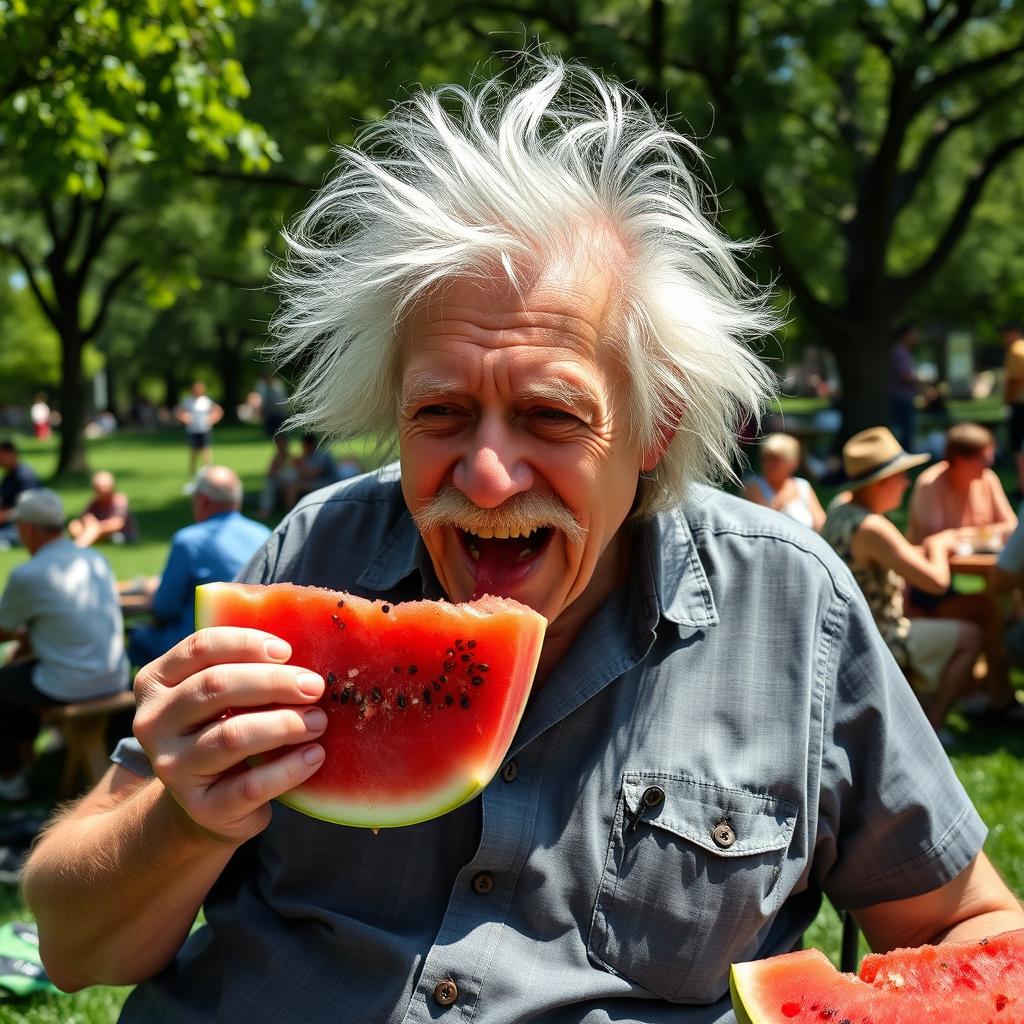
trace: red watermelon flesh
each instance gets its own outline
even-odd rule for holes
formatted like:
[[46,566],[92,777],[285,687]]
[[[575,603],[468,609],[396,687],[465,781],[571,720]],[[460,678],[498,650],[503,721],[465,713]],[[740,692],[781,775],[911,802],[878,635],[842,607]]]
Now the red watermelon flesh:
[[732,966],[731,977],[732,1002],[739,1024],[948,1024],[1024,1024],[1024,930],[1016,930],[978,941],[924,946],[865,956],[858,975],[839,973],[821,951],[810,949]]
[[324,589],[283,584],[265,586],[216,583],[196,588],[197,624],[201,627],[229,625],[262,629],[288,641],[292,648],[291,663],[317,671],[328,683],[319,704],[328,715],[328,727],[319,741],[326,749],[325,763],[309,780],[280,798],[285,804],[315,817],[343,824],[376,828],[411,824],[439,816],[470,800],[488,784],[508,750],[528,699],[543,640],[546,619],[514,600],[488,596],[463,605],[429,600],[391,604]]

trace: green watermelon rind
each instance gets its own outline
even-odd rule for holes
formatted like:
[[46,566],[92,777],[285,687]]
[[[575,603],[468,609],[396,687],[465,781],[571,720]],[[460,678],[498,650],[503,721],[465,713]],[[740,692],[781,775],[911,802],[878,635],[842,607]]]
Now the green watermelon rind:
[[[730,992],[737,1024],[770,1024],[778,1018],[774,1009],[761,1011],[755,991],[758,978],[775,957],[766,959],[732,964],[730,971]],[[819,950],[811,948],[787,956],[799,956],[808,961],[811,966],[823,966],[831,979],[840,977],[828,957]]]

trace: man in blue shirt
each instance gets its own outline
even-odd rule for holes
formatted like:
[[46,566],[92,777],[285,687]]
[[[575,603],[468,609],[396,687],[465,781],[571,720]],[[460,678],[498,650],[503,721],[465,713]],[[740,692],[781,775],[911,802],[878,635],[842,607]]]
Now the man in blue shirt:
[[20,494],[25,491],[39,488],[41,484],[38,476],[33,468],[20,460],[16,443],[6,439],[0,442],[0,469],[4,470],[0,485],[0,548],[7,548],[15,546],[19,543],[18,533],[14,517],[14,511]]
[[985,832],[846,569],[818,537],[777,515],[704,486],[735,452],[735,424],[768,396],[769,374],[741,341],[771,326],[723,239],[702,215],[684,141],[634,94],[551,58],[533,58],[525,83],[419,95],[370,132],[369,154],[352,152],[289,237],[288,294],[277,326],[282,353],[310,369],[297,390],[303,424],[328,436],[397,435],[401,464],[311,494],[287,517],[240,578],[333,587],[389,601],[507,595],[536,608],[549,622],[534,690],[502,769],[478,798],[433,821],[379,833],[318,822],[273,801],[323,765],[324,679],[289,661],[289,644],[261,630],[202,629],[138,673],[135,734],[100,785],[37,844],[23,880],[49,974],[61,987],[140,982],[121,1015],[130,1024],[309,1024],[425,1024],[446,1019],[491,1024],[717,1024],[731,1022],[728,963],[794,949],[825,895],[851,909],[876,947],[979,936],[1024,925],[1020,907],[980,850]]
[[133,630],[127,650],[133,665],[143,665],[164,653],[195,630],[194,606],[196,586],[206,583],[232,580],[271,534],[267,527],[242,515],[240,510],[243,494],[241,482],[234,470],[224,466],[208,466],[199,471],[192,486],[192,506],[195,523],[175,533],[164,569],[152,597],[152,610],[156,623]]

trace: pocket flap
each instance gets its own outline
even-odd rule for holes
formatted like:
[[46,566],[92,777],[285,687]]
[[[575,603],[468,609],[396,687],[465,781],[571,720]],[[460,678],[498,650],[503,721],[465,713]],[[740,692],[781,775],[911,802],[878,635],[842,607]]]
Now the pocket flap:
[[[628,819],[666,830],[718,856],[734,858],[788,848],[795,825],[797,809],[795,804],[779,798],[738,788],[721,786],[685,777],[659,773],[627,772],[623,774],[623,793]],[[651,790],[662,790],[662,799],[655,793],[644,798]],[[719,842],[714,839],[718,828]]]

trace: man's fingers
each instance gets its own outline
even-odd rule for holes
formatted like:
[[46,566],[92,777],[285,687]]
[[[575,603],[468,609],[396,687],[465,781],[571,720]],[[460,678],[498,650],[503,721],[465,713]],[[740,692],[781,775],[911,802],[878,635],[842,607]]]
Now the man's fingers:
[[208,789],[203,799],[202,815],[219,821],[239,820],[260,809],[269,801],[291,790],[311,776],[322,764],[325,754],[323,747],[312,744],[289,752],[239,773],[224,776]]
[[163,690],[159,701],[141,702],[136,714],[135,729],[143,743],[145,734],[157,721],[162,735],[186,735],[234,710],[277,705],[308,705],[319,699],[325,689],[322,676],[294,666],[262,664],[250,664],[224,664],[203,669],[175,687]]
[[216,776],[231,769],[247,759],[317,738],[327,726],[327,715],[321,708],[282,708],[231,715],[206,726],[190,739],[195,745],[189,768],[198,776]]
[[157,687],[174,687],[198,672],[215,665],[230,663],[284,663],[291,655],[291,648],[286,642],[264,631],[234,627],[211,627],[199,630],[178,643],[169,651],[140,670],[135,683],[136,695],[140,704],[150,697]]

